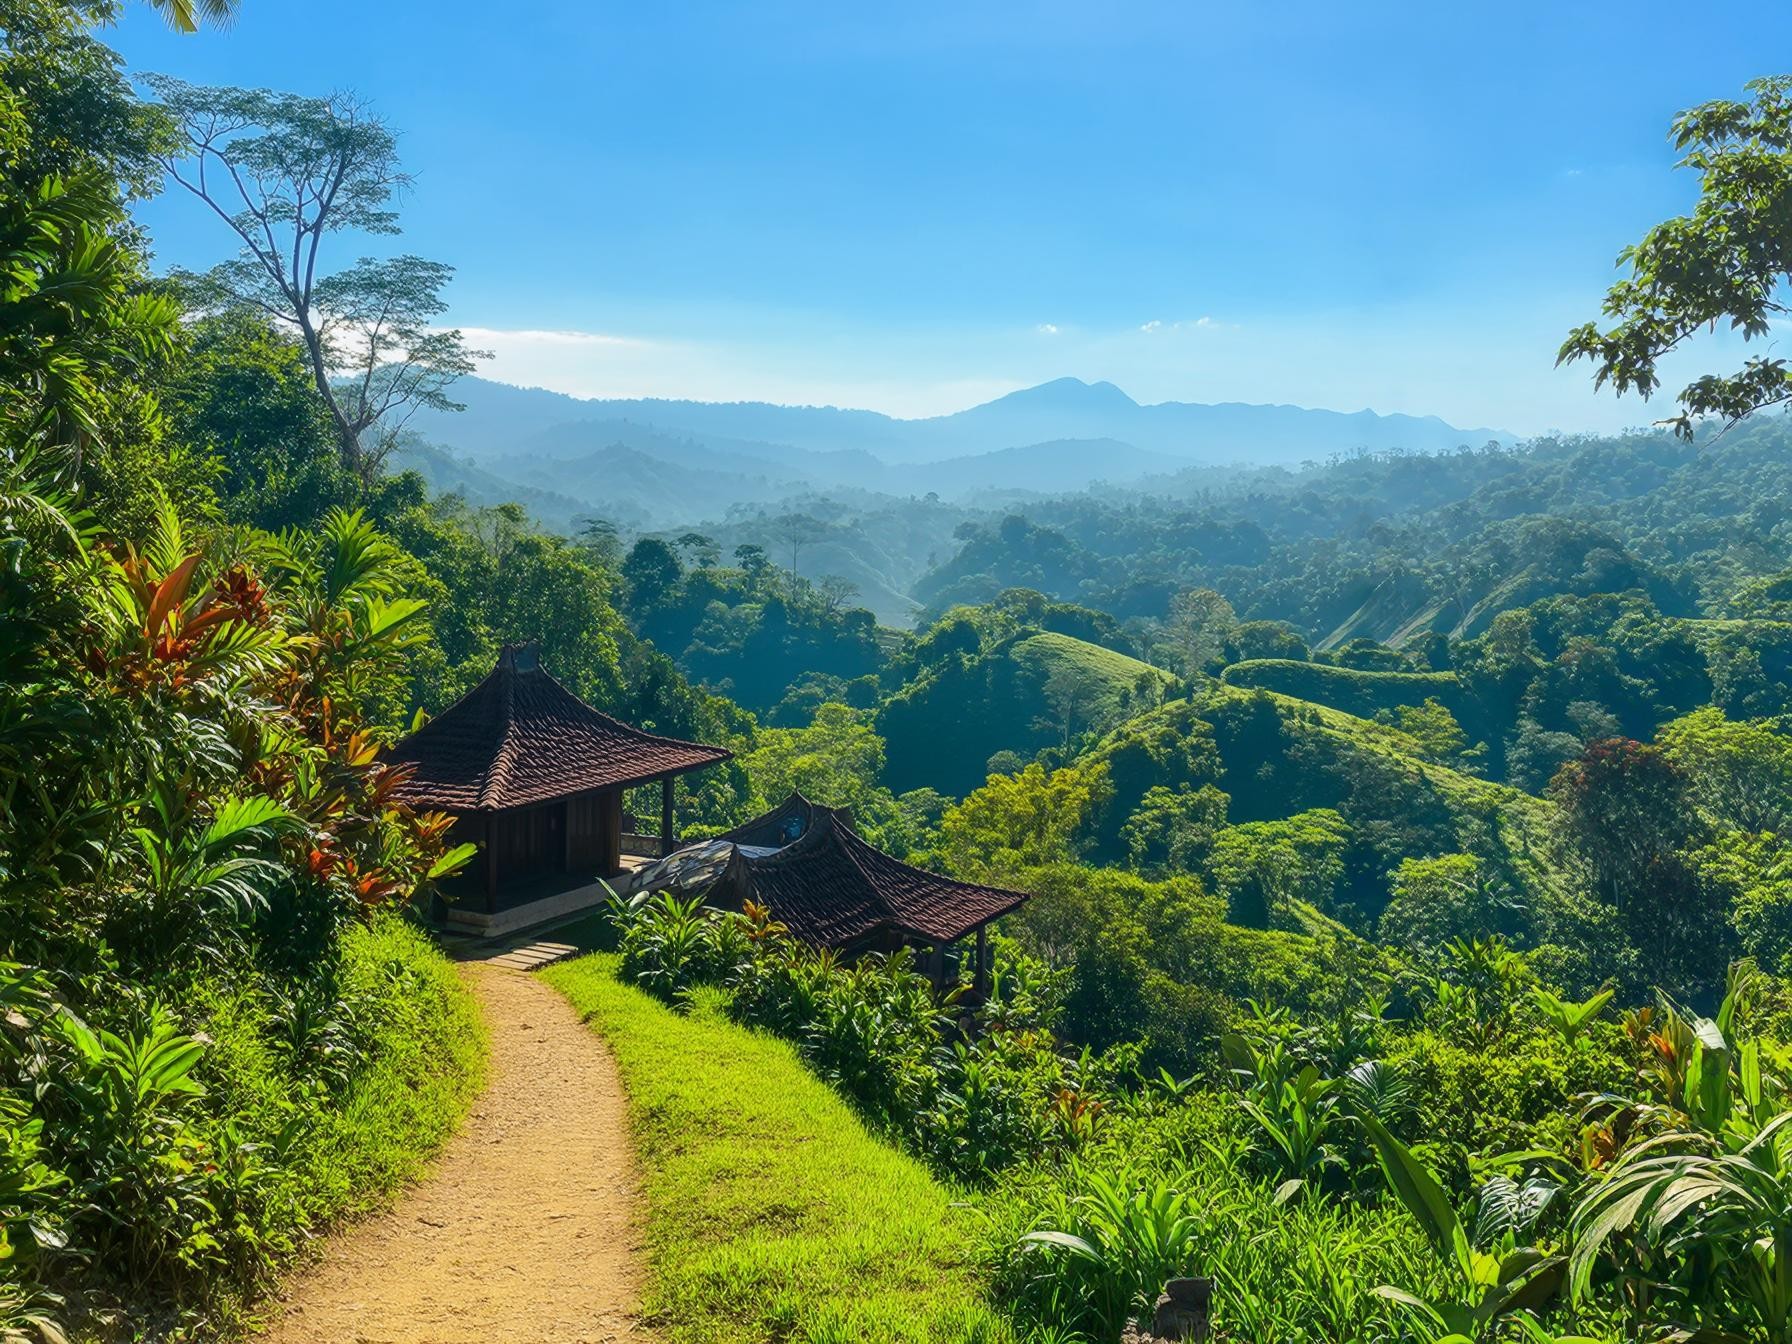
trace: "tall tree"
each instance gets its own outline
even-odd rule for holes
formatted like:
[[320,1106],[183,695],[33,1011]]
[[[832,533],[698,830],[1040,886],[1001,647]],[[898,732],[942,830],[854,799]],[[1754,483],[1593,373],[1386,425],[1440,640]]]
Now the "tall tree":
[[1663,873],[1676,867],[1676,853],[1687,846],[1699,825],[1686,774],[1661,749],[1618,737],[1590,744],[1578,759],[1565,764],[1552,781],[1547,792],[1558,805],[1555,827],[1568,857],[1581,862],[1596,893],[1627,914],[1646,904]]
[[1184,672],[1192,677],[1201,675],[1209,661],[1220,654],[1226,642],[1239,624],[1234,609],[1224,596],[1210,588],[1195,588],[1178,593],[1170,602],[1169,631],[1182,658]]
[[[1789,310],[1784,295],[1792,274],[1792,75],[1751,81],[1748,101],[1715,100],[1679,114],[1671,128],[1672,143],[1685,154],[1679,164],[1700,176],[1700,197],[1692,213],[1664,221],[1619,255],[1631,274],[1611,287],[1604,304],[1610,327],[1590,322],[1572,331],[1560,349],[1558,364],[1587,359],[1595,366],[1595,384],[1651,396],[1659,387],[1658,361],[1702,329],[1724,324],[1750,341],[1763,338]],[[1759,409],[1792,401],[1792,373],[1785,359],[1755,356],[1734,374],[1701,376],[1679,392],[1680,413],[1665,422],[1689,439],[1699,418],[1716,415],[1731,423]]]
[[94,486],[95,449],[150,439],[153,404],[141,383],[148,371],[173,349],[179,313],[168,297],[146,292],[143,257],[125,210],[126,195],[145,194],[161,128],[132,95],[115,54],[89,37],[87,23],[112,18],[112,6],[73,6],[50,0],[12,0],[0,12],[0,257],[0,469],[42,453],[45,470],[78,472],[84,485]]
[[352,94],[321,99],[264,90],[195,87],[162,75],[149,81],[180,129],[180,144],[162,157],[168,176],[210,207],[243,244],[241,254],[200,276],[184,276],[199,307],[254,310],[297,331],[319,392],[329,408],[344,466],[369,479],[389,452],[407,421],[418,409],[460,410],[446,390],[485,354],[467,349],[461,332],[432,325],[447,308],[441,296],[453,268],[414,255],[361,259],[345,269],[328,272],[325,241],[337,233],[399,234],[394,201],[412,182],[400,166],[395,133]]

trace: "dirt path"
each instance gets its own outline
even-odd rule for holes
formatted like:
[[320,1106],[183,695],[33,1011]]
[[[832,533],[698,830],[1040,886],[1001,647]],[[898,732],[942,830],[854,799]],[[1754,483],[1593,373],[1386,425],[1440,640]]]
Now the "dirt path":
[[264,1339],[274,1344],[477,1344],[514,1339],[539,1344],[598,1344],[649,1339],[632,1318],[642,1279],[638,1243],[638,1179],[629,1142],[624,1096],[610,1053],[559,994],[532,976],[479,963],[463,966],[483,1005],[492,1039],[491,1079],[462,1132],[448,1146],[436,1172],[390,1212],[353,1227],[327,1243],[320,1263],[296,1282]]

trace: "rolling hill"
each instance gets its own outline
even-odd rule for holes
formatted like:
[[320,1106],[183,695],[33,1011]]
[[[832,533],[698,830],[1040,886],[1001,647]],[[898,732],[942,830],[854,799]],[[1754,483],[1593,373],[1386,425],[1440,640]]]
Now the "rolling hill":
[[[1126,654],[1056,632],[1022,632],[975,657],[954,656],[927,671],[887,702],[879,714],[879,732],[887,739],[886,779],[897,792],[926,786],[960,796],[984,783],[990,756],[1008,750],[1026,757],[1150,705],[1172,681],[1168,673]],[[1141,680],[1149,688],[1141,701]]]

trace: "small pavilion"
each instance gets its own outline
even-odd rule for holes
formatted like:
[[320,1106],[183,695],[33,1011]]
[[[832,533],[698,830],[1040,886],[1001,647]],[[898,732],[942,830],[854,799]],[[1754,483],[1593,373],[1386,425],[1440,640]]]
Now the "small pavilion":
[[989,965],[987,925],[1027,901],[1024,893],[959,881],[912,866],[879,851],[857,835],[848,814],[793,793],[774,809],[714,838],[684,847],[640,873],[636,889],[702,894],[706,904],[739,910],[747,899],[764,906],[802,942],[848,954],[913,947],[936,985],[955,979],[962,954],[954,945],[975,934],[973,981],[977,994],[987,993]]
[[623,819],[623,790],[657,782],[661,785],[660,834],[652,850],[661,856],[675,850],[674,783],[678,775],[728,760],[729,750],[646,733],[589,707],[541,668],[535,644],[506,646],[492,672],[457,702],[382,754],[383,761],[410,768],[397,796],[413,806],[447,812],[457,819],[451,839],[479,843],[482,852],[469,867],[442,885],[451,926],[494,935],[600,903],[609,892],[601,881],[623,875],[626,858]]

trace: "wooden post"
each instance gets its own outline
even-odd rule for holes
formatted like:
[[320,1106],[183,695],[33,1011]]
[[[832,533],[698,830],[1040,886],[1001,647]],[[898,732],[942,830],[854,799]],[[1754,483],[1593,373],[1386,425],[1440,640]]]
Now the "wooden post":
[[661,821],[661,837],[662,857],[671,854],[676,847],[676,839],[674,831],[674,794],[675,776],[667,775],[662,780]]
[[496,913],[497,866],[496,831],[497,813],[487,811],[484,821],[485,852],[484,856],[486,913]]
[[618,876],[622,871],[622,794],[620,790],[613,790],[601,795],[601,851],[599,866],[601,873],[607,877]]
[[986,998],[989,991],[990,976],[989,953],[987,934],[987,925],[980,925],[976,931],[975,954],[975,966],[973,982],[974,993],[980,998]]

